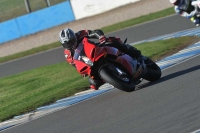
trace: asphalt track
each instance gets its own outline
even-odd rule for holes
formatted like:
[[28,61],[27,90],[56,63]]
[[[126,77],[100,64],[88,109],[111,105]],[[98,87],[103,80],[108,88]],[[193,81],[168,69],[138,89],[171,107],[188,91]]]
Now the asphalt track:
[[[119,90],[113,90],[109,92],[91,99],[72,106],[21,125],[2,131],[6,133],[113,133],[157,133],[188,133],[200,129],[200,107],[199,96],[200,92],[199,90],[200,86],[199,82],[200,76],[200,66],[199,55],[193,58],[163,71],[162,79],[154,83],[143,82],[137,91],[130,93],[123,92]],[[172,16],[164,19],[130,28],[113,33],[111,34],[129,38],[129,42],[134,42],[153,37],[187,29],[194,28],[193,25],[181,18]],[[53,55],[51,52],[58,53],[56,52],[53,51],[40,54],[37,54],[39,60],[43,54],[47,54],[46,63],[34,67],[38,67],[44,65],[56,63],[64,60],[63,56],[57,59],[55,58],[55,62],[49,62],[47,59],[51,59]],[[25,63],[25,59],[29,61],[36,56],[29,56],[31,57],[22,59]],[[12,62],[1,64],[1,68],[3,66]],[[29,67],[21,70],[33,69]],[[12,72],[14,73],[21,72],[19,71]],[[23,67],[27,65],[23,65]]]

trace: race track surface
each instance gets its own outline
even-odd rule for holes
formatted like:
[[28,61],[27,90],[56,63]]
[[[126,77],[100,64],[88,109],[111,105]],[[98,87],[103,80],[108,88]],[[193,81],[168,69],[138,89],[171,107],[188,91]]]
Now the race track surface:
[[[145,82],[138,86],[139,90],[129,93],[115,89],[91,99],[82,102],[72,106],[37,119],[24,124],[19,125],[3,131],[3,133],[123,133],[170,133],[168,132],[177,133],[190,133],[193,131],[200,129],[200,103],[199,99],[200,91],[200,86],[199,82],[200,76],[200,63],[199,56],[196,56],[175,66],[169,68],[162,71],[163,73],[162,78],[158,81],[153,83]],[[171,33],[182,30],[189,29],[194,27],[190,22],[178,17],[173,16],[164,19],[130,28],[109,34],[106,36],[116,35],[123,38],[127,37],[129,43],[135,42],[153,37]],[[11,65],[16,65],[12,63],[27,64],[20,70],[16,70],[11,73],[4,73],[4,76],[10,75],[22,71],[45,65],[63,61],[64,57],[58,52],[63,50],[58,49],[43,53],[37,55],[0,65],[0,71]],[[51,56],[50,60],[54,53],[54,61],[45,59],[45,64],[38,60],[45,56]],[[34,66],[26,61],[31,61],[35,61]]]

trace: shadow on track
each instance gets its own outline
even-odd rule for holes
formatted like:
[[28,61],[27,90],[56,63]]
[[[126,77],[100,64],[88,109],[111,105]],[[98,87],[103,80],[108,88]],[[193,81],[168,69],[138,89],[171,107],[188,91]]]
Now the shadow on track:
[[196,65],[198,66],[195,66],[191,68],[184,70],[174,73],[168,75],[160,78],[158,81],[145,83],[141,85],[137,86],[137,90],[143,89],[150,86],[163,82],[176,77],[181,76],[188,73],[199,70],[200,69],[200,65]]

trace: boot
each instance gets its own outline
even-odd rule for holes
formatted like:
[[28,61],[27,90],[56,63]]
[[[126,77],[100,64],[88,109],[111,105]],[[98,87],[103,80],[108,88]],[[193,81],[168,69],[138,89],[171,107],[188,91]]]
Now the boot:
[[[123,44],[126,45],[124,46],[126,50],[124,53],[126,53],[131,56],[132,58],[135,58],[138,59],[141,56],[141,51],[137,50],[135,47],[132,47],[131,45],[128,44]],[[125,46],[126,46],[126,47]]]
[[88,82],[89,80],[90,86],[91,89],[98,90],[100,86],[104,84],[104,82],[103,81],[98,79],[94,79],[90,77],[89,76]]

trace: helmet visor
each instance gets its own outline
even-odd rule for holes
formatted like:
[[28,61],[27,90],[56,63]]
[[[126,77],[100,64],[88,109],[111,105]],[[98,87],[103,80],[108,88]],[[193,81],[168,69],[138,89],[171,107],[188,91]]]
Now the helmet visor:
[[64,42],[63,46],[68,49],[72,49],[75,45],[76,42],[75,39],[70,39],[72,40],[66,41]]

